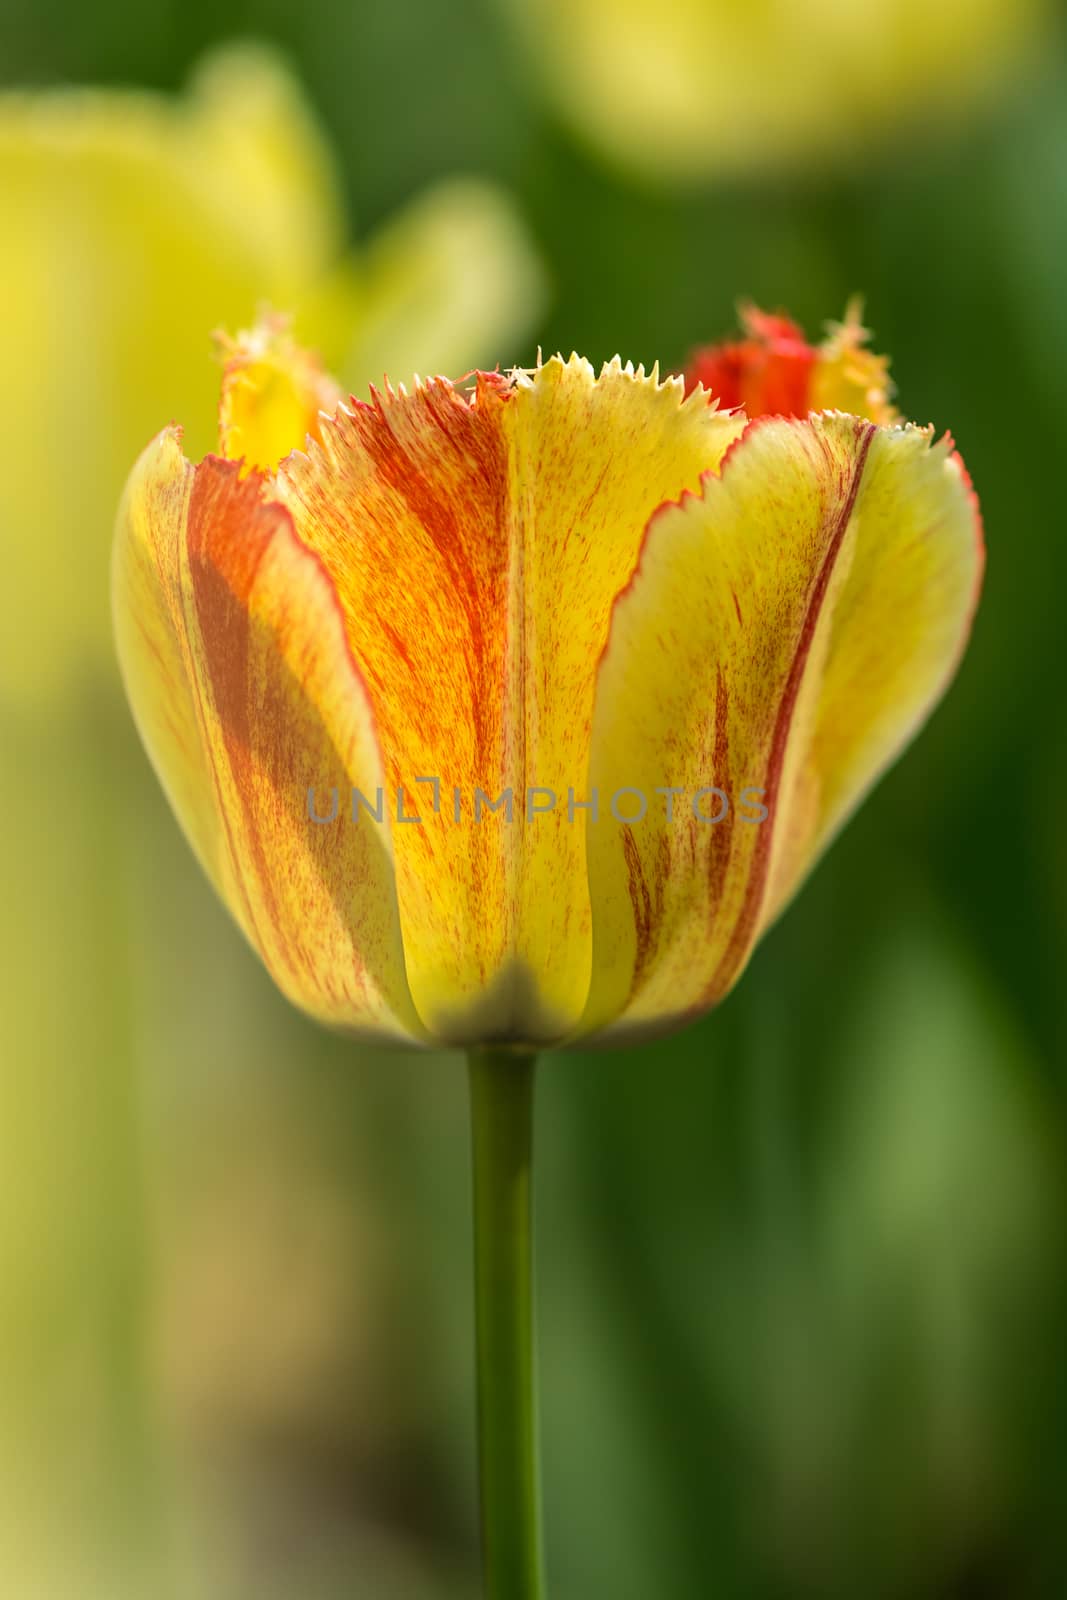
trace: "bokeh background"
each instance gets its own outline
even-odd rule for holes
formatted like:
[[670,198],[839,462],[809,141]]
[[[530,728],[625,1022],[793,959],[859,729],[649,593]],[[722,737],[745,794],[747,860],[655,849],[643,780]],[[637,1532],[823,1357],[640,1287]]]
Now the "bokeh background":
[[0,1594],[33,1600],[466,1600],[477,1595],[468,1141],[462,1061],[368,1052],[317,1031],[286,1007],[202,881],[147,768],[122,701],[106,625],[112,511],[132,456],[173,415],[202,450],[213,426],[212,328],[248,324],[261,300],[287,306],[357,391],[382,374],[530,362],[537,345],[680,368],[690,347],[729,330],[739,296],[790,309],[815,333],[859,289],[908,416],[952,429],[983,498],[990,569],[972,648],[948,702],[845,833],[721,1010],[676,1039],[638,1052],[547,1058],[538,1099],[539,1289],[549,1572],[556,1600],[1027,1600],[1067,1594],[1067,1243],[1065,1220],[1067,873],[1062,432],[1067,410],[1067,30],[1062,12],[1034,3],[789,0],[397,0],[393,3],[5,0],[0,5],[0,863]]

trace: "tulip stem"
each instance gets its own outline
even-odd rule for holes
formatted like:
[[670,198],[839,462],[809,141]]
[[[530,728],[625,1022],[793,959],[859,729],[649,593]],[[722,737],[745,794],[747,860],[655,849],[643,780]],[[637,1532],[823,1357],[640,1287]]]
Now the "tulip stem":
[[486,1600],[543,1600],[541,1516],[533,1302],[531,1178],[534,1056],[502,1048],[471,1050],[469,1061],[472,1133],[479,1466],[482,1552]]

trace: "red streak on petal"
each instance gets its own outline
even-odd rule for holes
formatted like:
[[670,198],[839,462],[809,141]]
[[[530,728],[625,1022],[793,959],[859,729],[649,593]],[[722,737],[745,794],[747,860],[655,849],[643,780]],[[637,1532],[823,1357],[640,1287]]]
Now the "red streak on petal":
[[[727,795],[730,804],[726,816],[718,823],[711,825],[711,838],[708,856],[708,903],[713,923],[717,915],[732,853],[735,818],[729,737],[729,686],[723,668],[720,663],[716,669],[715,720],[711,782]],[[710,825],[695,823],[696,828]]]
[[[394,399],[374,394],[372,404],[353,402],[351,416],[338,427],[346,448],[357,447],[373,465],[375,486],[388,488],[416,527],[423,530],[440,562],[433,581],[443,584],[462,617],[460,668],[465,677],[477,743],[478,771],[493,771],[501,718],[500,686],[508,561],[508,475],[505,444],[494,413],[510,392],[504,381],[491,374],[479,374],[474,403],[441,379],[422,386],[406,403],[406,419],[419,418],[416,443],[406,443],[393,421]],[[426,695],[425,718],[435,721],[439,708],[426,674],[425,650],[419,635],[403,631],[413,626],[412,610],[394,605],[398,578],[413,591],[426,581],[424,572],[404,564],[405,553],[391,527],[374,532],[375,513],[355,498],[349,511],[354,523],[362,524],[366,540],[376,537],[384,553],[380,572],[363,574],[357,591],[354,574],[333,574],[352,628],[363,619],[374,633],[388,635],[391,649],[385,654],[366,637],[356,644],[365,664],[389,759],[397,754],[394,710],[400,706],[411,716],[412,673],[421,665]],[[331,475],[328,492],[343,497],[345,484]],[[441,445],[431,453],[425,446],[437,437]],[[408,669],[404,676],[395,672],[397,659]]]
[[868,423],[861,437],[849,487],[813,589],[775,721],[764,786],[764,801],[769,813],[768,821],[761,824],[750,867],[744,902],[728,944],[704,998],[704,1006],[711,1006],[728,991],[752,942],[756,930],[768,874],[777,816],[776,806],[792,720],[815,632],[838,556],[851,519],[871,442],[878,428]]

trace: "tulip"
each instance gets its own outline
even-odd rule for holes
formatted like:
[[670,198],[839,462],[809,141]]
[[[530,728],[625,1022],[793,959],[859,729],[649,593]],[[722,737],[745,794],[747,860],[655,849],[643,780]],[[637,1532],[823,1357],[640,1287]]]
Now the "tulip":
[[700,355],[697,368],[724,380],[725,407],[698,380],[555,357],[532,368],[428,380],[345,403],[277,320],[226,344],[218,453],[190,464],[177,427],[164,429],[134,466],[119,515],[112,590],[120,660],[139,731],[195,853],[285,995],[317,1020],[368,1038],[465,1047],[472,1055],[486,1564],[494,1595],[539,1593],[530,1457],[528,1219],[530,1060],[538,1048],[594,1039],[623,1043],[675,1027],[719,1002],[821,852],[939,700],[961,657],[980,585],[982,542],[975,494],[950,440],[893,420],[884,361],[869,353],[855,312],[816,351],[787,319],[749,311],[746,340]]
[[739,6],[731,0],[499,0],[545,91],[579,133],[612,160],[642,176],[690,181],[815,166],[843,166],[917,127],[946,127],[990,101],[1036,58],[1055,14],[1049,0],[1018,0],[1008,7],[995,0],[944,0],[934,9],[917,0],[881,0],[877,6],[844,6],[828,0]]
[[[334,160],[310,107],[282,60],[264,48],[230,45],[204,59],[183,97],[113,89],[10,90],[0,94],[0,188],[4,217],[0,298],[19,313],[4,320],[0,343],[7,383],[0,398],[0,433],[9,442],[0,476],[0,534],[7,577],[0,643],[0,701],[40,712],[112,668],[106,575],[114,508],[132,458],[167,415],[182,416],[191,448],[208,449],[215,425],[215,386],[208,357],[211,328],[252,318],[261,302],[292,306],[306,338],[325,350],[352,384],[363,384],[409,358],[470,363],[521,332],[539,297],[539,276],[528,241],[508,199],[491,184],[455,178],[438,184],[351,252]],[[29,413],[49,418],[47,426],[26,430]],[[54,440],[65,438],[63,467],[57,467]]]
[[662,1031],[716,1003],[737,979],[755,943],[858,801],[928,714],[958,662],[974,604],[982,558],[974,496],[950,442],[889,420],[883,363],[865,353],[854,321],[833,336],[852,356],[808,359],[798,338],[729,347],[696,363],[716,375],[733,362],[742,395],[777,388],[766,371],[794,359],[826,407],[841,392],[867,410],[769,417],[715,407],[703,386],[610,363],[598,376],[576,356],[455,386],[440,378],[347,405],[280,327],[262,326],[230,345],[223,383],[219,453],[191,466],[172,427],[144,452],[127,485],[115,551],[115,613],[124,677],[143,738],[197,855],[284,993],[315,1018],[366,1036],[463,1046],[501,1040],[531,1046]]

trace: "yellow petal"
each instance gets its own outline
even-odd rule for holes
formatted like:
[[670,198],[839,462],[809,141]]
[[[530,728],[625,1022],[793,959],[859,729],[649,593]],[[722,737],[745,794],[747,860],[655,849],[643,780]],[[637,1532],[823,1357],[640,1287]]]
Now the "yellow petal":
[[804,422],[773,417],[752,425],[699,495],[661,512],[651,523],[634,582],[617,603],[596,692],[589,776],[603,796],[630,787],[648,795],[674,787],[669,820],[666,794],[632,825],[590,830],[589,847],[595,962],[583,1031],[617,1021],[617,1032],[660,1030],[717,1002],[738,977],[761,929],[853,804],[914,732],[945,687],[966,637],[980,564],[974,509],[957,466],[919,430],[880,430],[859,418],[829,414]]
[[818,348],[811,370],[809,410],[840,410],[864,417],[881,425],[890,425],[899,419],[890,398],[894,389],[889,375],[889,359],[867,348],[871,333],[862,325],[862,303],[858,296],[850,301],[843,323],[829,323],[827,336]]
[[[369,687],[389,791],[405,788],[404,811],[421,822],[394,822],[393,841],[408,980],[418,1013],[430,1031],[453,1042],[496,1036],[543,1040],[562,1036],[583,1013],[591,963],[591,925],[582,811],[568,819],[568,790],[583,801],[595,674],[615,597],[631,576],[645,524],[656,507],[713,469],[744,423],[710,410],[700,390],[684,401],[681,379],[663,384],[614,362],[596,379],[587,362],[556,358],[529,375],[481,379],[473,396],[439,381],[344,412],[324,426],[322,447],[284,463],[276,487],[303,541],[318,553],[339,594],[351,650]],[[472,814],[475,788],[494,800],[511,791],[514,820],[484,810],[478,823]],[[556,809],[527,815],[527,790],[552,790]]]
[[138,729],[166,794],[198,858],[217,889],[222,889],[224,874],[221,828],[210,770],[205,758],[185,636],[180,578],[181,546],[187,528],[193,470],[182,453],[180,430],[171,427],[146,448],[130,474],[119,511],[112,566],[112,606],[117,648]]
[[951,681],[967,641],[984,570],[984,543],[978,506],[965,468],[948,439],[933,443],[933,429],[904,427],[878,430],[871,443],[835,606],[822,617],[815,652],[826,657],[807,722],[794,732],[781,800],[791,825],[778,831],[761,927],[774,917],[883,771],[912,739]]
[[320,439],[320,415],[334,413],[341,398],[340,390],[324,372],[318,358],[296,346],[288,332],[287,318],[268,315],[252,329],[233,338],[218,335],[224,366],[219,415],[219,450],[227,459],[242,461],[245,472],[258,468],[272,472],[286,455],[305,446],[309,438]]
[[406,1039],[422,1037],[406,986],[388,829],[351,821],[351,787],[373,794],[383,778],[367,690],[349,655],[336,597],[318,559],[300,544],[283,509],[261,499],[262,479],[240,476],[237,465],[209,458],[194,470],[184,460],[173,431],[150,445],[131,475],[117,532],[113,581],[117,641],[126,687],[142,737],[187,834],[220,893],[284,993],[317,1019],[373,1036]]

